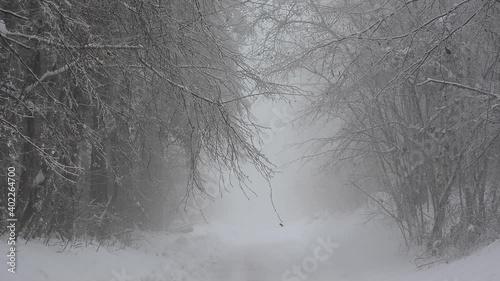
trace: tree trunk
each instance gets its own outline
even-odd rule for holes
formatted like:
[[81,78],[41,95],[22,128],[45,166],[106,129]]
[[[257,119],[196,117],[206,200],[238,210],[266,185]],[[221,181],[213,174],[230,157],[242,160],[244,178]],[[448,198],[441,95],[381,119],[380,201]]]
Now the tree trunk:
[[[90,190],[89,194],[91,202],[103,204],[106,204],[108,197],[107,191],[108,183],[108,178],[106,166],[106,157],[104,148],[100,148],[95,143],[92,148],[91,156],[90,175]],[[100,119],[98,110],[94,109],[92,124],[92,129],[97,133],[100,129]],[[104,147],[105,143],[101,142]]]

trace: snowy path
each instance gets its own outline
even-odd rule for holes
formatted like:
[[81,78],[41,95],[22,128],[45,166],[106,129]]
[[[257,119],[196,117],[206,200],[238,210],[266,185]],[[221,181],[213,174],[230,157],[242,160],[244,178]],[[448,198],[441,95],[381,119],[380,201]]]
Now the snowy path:
[[253,281],[280,280],[281,276],[282,268],[288,264],[290,260],[296,253],[291,253],[288,257],[282,254],[288,252],[288,244],[261,244],[259,245],[249,245],[236,247],[226,251],[218,261],[214,265],[211,269],[213,276],[211,280]]
[[[289,224],[282,228],[262,229],[248,226],[246,230],[240,225],[197,225],[192,233],[183,234],[159,233],[149,237],[140,248],[117,250],[103,248],[98,251],[91,247],[74,248],[63,251],[56,245],[48,247],[36,241],[20,245],[18,271],[14,276],[5,270],[0,271],[0,280],[13,281],[36,280],[57,281],[70,280],[97,281],[307,281],[500,281],[500,240],[466,258],[447,264],[435,264],[430,268],[417,269],[400,248],[400,239],[396,229],[387,224],[376,221],[365,223],[366,217],[349,214],[325,219],[321,217]],[[0,252],[5,252],[4,244],[0,244]]]
[[326,230],[314,229],[315,225],[309,225],[310,230],[309,234],[305,233],[307,226],[278,229],[260,233],[258,238],[248,236],[246,241],[229,245],[219,254],[219,258],[209,270],[213,275],[210,280],[245,281],[274,281],[283,280],[298,281],[302,280],[335,281],[364,280],[365,275],[371,275],[369,280],[373,280],[374,273],[389,266],[394,268],[394,262],[401,265],[401,261],[394,261],[394,257],[398,257],[399,248],[398,243],[394,243],[393,235],[387,227],[370,224],[369,228],[377,228],[377,232],[362,225],[363,220],[348,218],[349,219],[336,221],[334,229]]
[[225,237],[227,244],[219,253],[213,264],[207,269],[208,275],[206,280],[229,281],[391,281],[500,281],[500,241],[464,259],[447,264],[437,264],[430,268],[418,269],[401,247],[401,240],[396,229],[385,223],[377,222],[365,222],[366,218],[359,215],[351,215],[335,219],[318,228],[318,224],[298,224],[293,227],[259,232],[258,237],[240,233],[235,241],[234,237]]

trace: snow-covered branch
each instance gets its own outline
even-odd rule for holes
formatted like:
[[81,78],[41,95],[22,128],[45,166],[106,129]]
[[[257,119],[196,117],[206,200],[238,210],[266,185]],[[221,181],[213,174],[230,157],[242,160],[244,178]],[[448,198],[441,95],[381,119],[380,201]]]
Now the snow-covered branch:
[[11,39],[7,36],[12,36],[24,38],[30,40],[34,40],[44,44],[54,46],[58,48],[71,49],[132,49],[130,50],[144,49],[144,47],[140,45],[134,46],[136,45],[123,45],[119,44],[115,45],[107,44],[98,44],[94,43],[83,45],[70,45],[59,43],[54,40],[43,38],[39,36],[23,34],[18,32],[5,32],[6,38]]
[[152,71],[157,75],[163,79],[168,83],[173,86],[197,98],[207,102],[211,104],[217,104],[217,103],[194,92],[186,86],[180,84],[173,81],[167,77],[161,72],[159,71],[151,65],[146,62],[141,58],[140,59],[141,63],[143,63],[146,67]]
[[25,88],[24,92],[28,93],[32,91],[37,85],[43,82],[50,77],[52,77],[60,74],[70,69],[70,67],[76,64],[77,63],[77,59],[76,61],[72,62],[61,67],[53,71],[49,71],[47,72],[34,83]]
[[417,84],[415,86],[419,87],[429,83],[435,83],[447,85],[456,87],[469,90],[480,94],[489,96],[500,100],[500,95],[498,95],[489,91],[472,87],[465,85],[459,83],[442,80],[438,80],[430,78],[427,78],[425,81]]
[[23,20],[28,20],[28,18],[11,11],[0,8],[0,12],[2,12],[10,15]]

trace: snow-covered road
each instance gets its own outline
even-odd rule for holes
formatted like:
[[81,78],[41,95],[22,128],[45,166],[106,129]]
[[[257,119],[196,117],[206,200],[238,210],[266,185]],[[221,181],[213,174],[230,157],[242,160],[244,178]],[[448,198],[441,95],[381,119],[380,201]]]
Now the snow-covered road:
[[[365,216],[357,214],[337,215],[315,216],[309,219],[289,223],[282,228],[278,226],[266,229],[250,226],[219,224],[214,223],[196,225],[191,233],[155,233],[145,239],[137,249],[127,248],[121,250],[110,248],[77,247],[69,248],[63,251],[55,244],[49,247],[38,241],[20,245],[18,270],[15,275],[0,270],[0,280],[16,281],[35,280],[129,281],[310,281],[500,281],[500,240],[465,258],[449,263],[436,263],[429,267],[418,269],[410,258],[401,247],[401,240],[396,229],[389,223],[376,220],[368,222]],[[1,253],[7,250],[0,246]]]
[[213,275],[211,280],[255,281],[276,280],[281,280],[281,275],[285,267],[290,264],[294,257],[301,256],[295,251],[291,251],[289,243],[274,243],[270,244],[262,243],[264,244],[244,245],[236,246],[223,252],[219,258],[210,270]]
[[233,231],[224,232],[224,235],[231,234],[231,236],[221,237],[225,244],[218,254],[212,265],[207,269],[208,275],[206,280],[241,281],[412,281],[500,281],[500,269],[498,265],[500,254],[499,241],[465,259],[449,263],[436,264],[432,267],[417,268],[411,255],[406,253],[397,230],[389,223],[375,220],[368,222],[364,215],[347,215],[324,221],[320,219],[307,222],[301,222],[289,227],[255,231],[253,233]]
[[[348,219],[337,220],[333,229],[322,228],[314,221],[302,222],[290,227],[278,228],[270,230],[262,230],[251,235],[247,233],[233,233],[236,237],[227,237],[221,240],[229,241],[209,270],[212,280],[245,281],[273,281],[282,280],[286,281],[315,280],[335,281],[360,280],[371,268],[373,273],[387,264],[394,265],[394,258],[399,250],[398,243],[394,243],[393,235],[389,235],[390,230],[387,226],[373,225],[363,226],[363,221],[358,218],[349,217]],[[377,243],[370,242],[378,239]]]

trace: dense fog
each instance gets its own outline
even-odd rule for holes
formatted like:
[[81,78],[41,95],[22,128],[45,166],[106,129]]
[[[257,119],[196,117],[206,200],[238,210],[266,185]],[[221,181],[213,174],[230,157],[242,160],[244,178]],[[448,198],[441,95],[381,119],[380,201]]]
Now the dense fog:
[[500,0],[441,0],[186,0],[0,0],[0,251],[3,256],[0,280],[207,281],[335,280],[340,281],[500,281],[500,37]]

